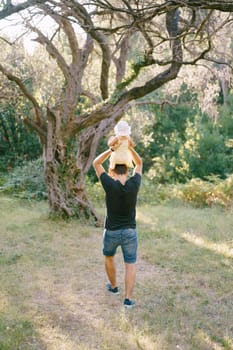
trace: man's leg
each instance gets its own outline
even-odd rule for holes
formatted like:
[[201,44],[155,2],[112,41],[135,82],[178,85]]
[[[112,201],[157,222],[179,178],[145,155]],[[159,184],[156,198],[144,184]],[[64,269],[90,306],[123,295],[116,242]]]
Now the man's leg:
[[132,298],[132,294],[135,282],[136,274],[136,267],[135,263],[129,264],[130,263],[125,263],[125,297],[126,299],[130,299]]
[[110,283],[112,288],[115,288],[116,286],[116,270],[115,265],[114,256],[105,256],[105,269]]

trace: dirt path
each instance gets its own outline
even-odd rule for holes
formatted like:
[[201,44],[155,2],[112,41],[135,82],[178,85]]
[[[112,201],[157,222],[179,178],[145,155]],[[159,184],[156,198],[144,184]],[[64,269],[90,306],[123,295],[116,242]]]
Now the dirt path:
[[[82,254],[73,255],[71,250],[71,255],[67,256],[61,256],[58,265],[63,265],[62,267],[54,268],[50,266],[44,267],[37,271],[36,281],[32,279],[31,297],[27,302],[30,306],[30,312],[35,324],[35,326],[42,340],[41,349],[52,350],[77,350],[81,349],[96,350],[111,349],[108,344],[115,340],[119,344],[119,337],[122,337],[121,328],[133,327],[131,321],[132,313],[126,313],[123,306],[124,290],[124,265],[122,259],[121,251],[119,250],[116,257],[118,282],[120,290],[120,295],[116,296],[109,294],[105,289],[106,279],[101,251],[101,240],[98,234],[81,240],[86,244]],[[137,302],[137,306],[134,311],[134,315],[142,311],[143,300],[140,300],[140,294],[136,289],[143,289],[143,285],[151,279],[155,280],[160,278],[158,270],[153,266],[147,263],[139,257],[137,265],[137,283],[135,289],[135,294]],[[123,329],[126,339],[127,349],[141,349],[136,344],[129,339],[133,336]],[[60,236],[54,244],[61,249],[62,239]],[[85,249],[92,251],[92,255],[86,253]]]

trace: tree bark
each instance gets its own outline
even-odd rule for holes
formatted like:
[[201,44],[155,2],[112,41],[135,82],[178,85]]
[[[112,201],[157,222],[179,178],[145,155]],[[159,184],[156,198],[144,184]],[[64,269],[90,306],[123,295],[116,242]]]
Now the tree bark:
[[82,169],[75,166],[71,169],[70,166],[70,162],[67,162],[67,157],[62,163],[57,161],[56,159],[51,160],[46,157],[45,160],[45,180],[47,186],[50,210],[51,213],[68,217],[75,217],[79,219],[84,219],[88,220],[93,219],[96,225],[100,225],[101,220],[88,197],[85,187],[84,173],[83,173]]
[[44,157],[45,175],[45,181],[47,186],[50,209],[50,213],[60,214],[69,217],[83,218],[88,219],[93,218],[96,224],[99,224],[101,221],[92,204],[88,197],[85,186],[85,171],[82,160],[80,156],[77,158],[76,148],[77,146],[76,137],[71,138],[67,141],[66,136],[62,136],[61,128],[58,130],[56,115],[52,110],[47,110],[48,118],[47,141],[45,147]]

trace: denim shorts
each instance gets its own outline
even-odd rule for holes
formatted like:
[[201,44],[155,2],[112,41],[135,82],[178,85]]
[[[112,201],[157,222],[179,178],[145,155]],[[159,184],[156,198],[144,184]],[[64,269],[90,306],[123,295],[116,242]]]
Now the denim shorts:
[[137,233],[136,229],[128,228],[130,229],[109,230],[105,229],[104,231],[103,238],[103,254],[106,256],[114,256],[117,250],[117,249],[119,245],[121,247],[125,263],[135,263],[137,258],[137,248],[138,244],[137,237]]

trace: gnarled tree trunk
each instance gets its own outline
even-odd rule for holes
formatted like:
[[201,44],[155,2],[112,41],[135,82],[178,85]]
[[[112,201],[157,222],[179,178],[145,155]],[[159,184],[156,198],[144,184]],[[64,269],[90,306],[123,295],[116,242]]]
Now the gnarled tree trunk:
[[[45,180],[48,192],[49,204],[51,213],[60,214],[67,217],[73,217],[89,219],[93,218],[96,224],[99,224],[101,221],[90,200],[87,193],[85,183],[85,176],[90,167],[90,160],[88,168],[86,163],[90,151],[87,146],[91,147],[91,138],[97,133],[89,133],[84,132],[83,135],[89,136],[82,143],[78,142],[79,135],[68,135],[66,128],[62,127],[60,121],[60,112],[48,109],[47,139],[44,145],[44,156]],[[99,138],[96,143],[98,145]]]
[[63,214],[68,217],[74,216],[78,218],[84,218],[89,219],[92,217],[97,224],[100,220],[100,219],[89,199],[85,188],[84,173],[82,167],[74,166],[75,162],[73,162],[71,167],[70,157],[66,157],[61,163],[54,158],[52,159],[45,159],[45,179],[47,187],[49,200],[50,210],[52,213]]

